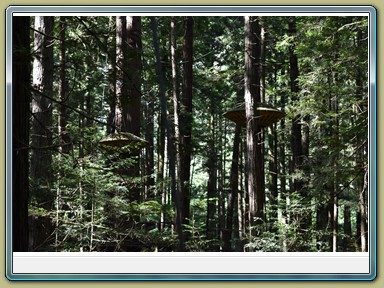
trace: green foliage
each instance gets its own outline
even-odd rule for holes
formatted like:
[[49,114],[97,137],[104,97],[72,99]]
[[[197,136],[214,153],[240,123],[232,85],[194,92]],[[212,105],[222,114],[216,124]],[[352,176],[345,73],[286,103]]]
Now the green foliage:
[[[265,151],[264,164],[266,180],[277,174],[277,199],[272,199],[267,192],[266,221],[253,227],[248,227],[248,191],[244,191],[245,173],[244,160],[245,138],[242,134],[239,164],[239,191],[241,208],[235,201],[233,223],[244,217],[242,234],[238,222],[231,227],[232,249],[251,251],[329,251],[332,232],[327,223],[319,223],[319,209],[329,205],[332,193],[336,193],[339,207],[347,203],[351,208],[352,236],[343,231],[344,218],[339,215],[338,228],[339,249],[357,252],[356,229],[362,180],[367,167],[366,149],[368,136],[367,19],[363,17],[296,17],[297,35],[288,34],[288,17],[262,17],[261,22],[266,31],[265,68],[265,102],[283,110],[287,116],[273,127],[263,130]],[[109,74],[115,51],[114,17],[67,17],[66,44],[67,99],[68,113],[66,130],[71,140],[69,153],[60,153],[57,128],[53,128],[52,171],[56,178],[50,183],[38,183],[31,178],[31,184],[43,200],[47,193],[55,196],[55,203],[50,203],[50,208],[39,207],[37,198],[30,199],[29,215],[35,217],[47,217],[55,228],[55,241],[47,250],[68,251],[178,251],[178,237],[174,226],[175,212],[175,195],[171,195],[172,177],[169,172],[169,155],[161,159],[161,130],[158,76],[155,70],[155,61],[149,17],[142,17],[142,107],[152,104],[154,111],[142,116],[142,136],[148,141],[152,136],[155,167],[147,173],[148,149],[148,142],[112,147],[101,143],[107,132],[107,118],[113,98]],[[192,146],[190,220],[183,226],[187,251],[220,251],[223,246],[222,233],[227,214],[234,125],[222,117],[223,113],[243,100],[244,70],[244,25],[242,17],[210,17],[194,17],[193,109]],[[158,17],[158,34],[168,100],[168,118],[172,124],[173,112],[169,41],[170,17]],[[292,172],[292,121],[298,119],[303,139],[307,128],[309,137],[308,155],[304,155],[299,168]],[[182,98],[182,73],[183,17],[176,17],[177,67],[179,75],[179,93]],[[299,61],[298,94],[292,94],[291,89],[289,54],[293,49]],[[207,236],[207,211],[209,203],[215,203],[214,236]],[[53,127],[57,127],[60,104],[55,103],[53,113]],[[213,174],[215,194],[208,199],[208,183]],[[128,172],[138,162],[142,173],[135,178]],[[276,158],[278,172],[267,168],[272,155]],[[55,96],[58,92],[60,76],[57,69],[54,82]],[[130,201],[130,195],[136,187],[141,191],[138,199]],[[54,44],[56,66],[62,65],[58,62],[59,46]],[[146,131],[149,118],[154,122],[153,131]],[[298,191],[294,191],[293,182],[304,183]],[[274,151],[269,143],[276,139]],[[57,35],[59,27],[55,17]],[[176,144],[174,138],[166,140]]]

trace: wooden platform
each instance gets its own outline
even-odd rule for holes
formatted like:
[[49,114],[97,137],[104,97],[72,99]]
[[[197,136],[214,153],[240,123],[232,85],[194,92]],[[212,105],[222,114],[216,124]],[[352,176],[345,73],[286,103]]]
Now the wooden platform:
[[115,133],[111,134],[99,141],[99,146],[105,150],[111,152],[136,152],[148,146],[149,143],[143,139],[131,133],[125,132],[121,132],[119,133]]
[[[277,122],[285,116],[285,113],[275,108],[268,106],[264,106],[261,104],[257,106],[256,117],[256,125],[263,127],[271,126],[272,124]],[[244,105],[240,105],[240,107],[230,110],[222,115],[232,121],[238,124],[243,127],[246,127],[246,120],[245,109]]]

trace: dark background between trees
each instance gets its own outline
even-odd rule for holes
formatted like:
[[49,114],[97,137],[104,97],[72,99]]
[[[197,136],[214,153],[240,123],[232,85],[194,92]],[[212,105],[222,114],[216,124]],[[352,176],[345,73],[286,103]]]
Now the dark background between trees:
[[[13,119],[13,251],[350,251],[368,251],[368,37],[367,18],[361,17],[103,17],[13,17]],[[141,149],[116,148],[112,151],[103,148],[99,142],[110,133],[129,132],[146,140],[148,145]],[[259,128],[254,121],[257,102],[272,105],[285,113],[285,117],[270,127]],[[242,128],[224,117],[224,113],[240,103],[245,103],[247,126]]]

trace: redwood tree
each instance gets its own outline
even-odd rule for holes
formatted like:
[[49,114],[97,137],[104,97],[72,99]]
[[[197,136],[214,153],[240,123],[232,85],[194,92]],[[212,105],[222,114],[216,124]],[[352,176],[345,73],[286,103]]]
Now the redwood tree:
[[[244,93],[246,120],[246,138],[247,186],[249,197],[249,222],[250,228],[257,224],[262,222],[265,218],[264,212],[265,206],[265,193],[263,188],[264,184],[264,173],[262,167],[262,159],[263,155],[262,151],[261,134],[261,128],[257,126],[256,117],[257,103],[261,101],[260,90],[260,78],[258,66],[258,59],[260,59],[260,27],[257,17],[249,16],[245,16],[245,60]],[[255,231],[254,229],[250,229],[250,234],[254,234],[251,230]]]
[[[31,168],[30,172],[32,181],[31,198],[32,196],[32,204],[49,212],[53,207],[54,199],[54,195],[51,191],[52,175],[51,169],[52,161],[52,154],[51,150],[53,129],[52,125],[52,103],[50,99],[53,95],[53,33],[54,17],[48,16],[35,16],[33,76],[33,82],[32,107],[31,140],[32,149],[31,156]],[[47,238],[51,237],[53,227],[48,217],[43,217],[38,214],[31,216],[30,220],[31,222],[30,249],[35,249],[44,242],[52,242]]]
[[[116,20],[116,58],[117,68],[116,91],[115,124],[117,132],[128,132],[140,137],[141,113],[141,45],[141,19],[139,16],[131,17],[118,16]],[[133,160],[132,163],[125,173],[131,177],[130,181],[133,182],[130,188],[129,197],[130,201],[139,201],[140,197],[140,190],[139,186],[136,182],[140,174],[140,164],[138,160],[138,152],[128,154],[121,154],[122,158],[129,158]]]
[[194,21],[192,16],[187,16],[184,20],[185,29],[184,31],[183,56],[183,78],[181,120],[182,125],[181,130],[182,137],[181,138],[182,155],[181,168],[182,177],[183,215],[183,224],[188,224],[188,220],[190,217],[190,170],[192,147],[192,125],[193,121],[192,114],[192,90],[193,72],[192,68],[193,62],[193,25]]

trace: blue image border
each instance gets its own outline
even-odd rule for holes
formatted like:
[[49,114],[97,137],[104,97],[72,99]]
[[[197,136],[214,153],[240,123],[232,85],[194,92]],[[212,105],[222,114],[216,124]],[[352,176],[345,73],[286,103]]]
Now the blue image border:
[[[180,281],[184,280],[193,281],[246,281],[255,280],[264,281],[268,280],[279,281],[293,280],[298,281],[318,280],[329,281],[365,281],[374,280],[377,275],[377,83],[377,12],[374,6],[323,6],[319,5],[307,6],[298,5],[260,6],[245,5],[241,6],[226,5],[218,6],[196,6],[192,5],[180,6],[171,5],[147,6],[132,5],[126,6],[78,6],[10,6],[6,11],[6,124],[6,237],[6,275],[9,280],[27,281],[42,280],[49,280],[88,281],[92,280],[103,281]],[[14,13],[87,13],[91,14],[98,13],[178,13],[182,14],[201,13],[219,14],[226,13],[297,13],[298,17],[302,13],[369,13],[369,83],[370,87],[369,102],[369,205],[369,243],[370,273],[364,274],[167,274],[57,274],[17,274],[12,271],[13,260],[12,245],[12,78],[12,18]]]

